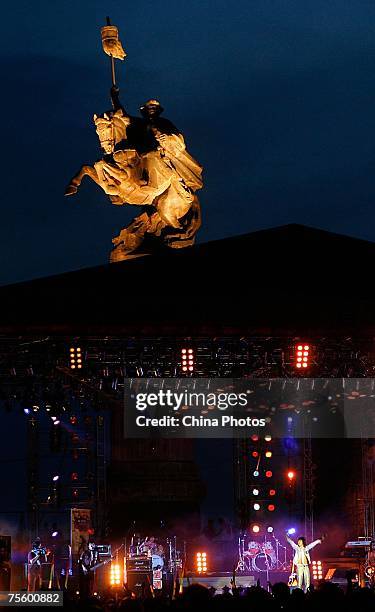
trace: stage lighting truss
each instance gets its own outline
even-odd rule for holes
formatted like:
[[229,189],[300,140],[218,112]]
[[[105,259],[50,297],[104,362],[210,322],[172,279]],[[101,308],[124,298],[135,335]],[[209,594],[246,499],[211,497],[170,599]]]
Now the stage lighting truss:
[[202,574],[207,573],[207,553],[205,552],[197,552],[196,555],[196,570],[198,574]]
[[[315,338],[313,342],[291,338],[268,337],[264,338],[249,337],[237,338],[168,338],[160,337],[136,339],[109,336],[104,338],[32,337],[0,338],[0,379],[4,399],[0,400],[0,409],[11,410],[18,405],[27,417],[37,407],[38,414],[44,410],[60,415],[65,409],[78,416],[86,405],[99,410],[110,405],[111,401],[123,403],[124,379],[143,377],[158,377],[177,378],[181,376],[212,378],[230,377],[249,378],[249,386],[252,379],[271,378],[270,393],[273,380],[283,379],[287,387],[297,385],[302,377],[304,384],[311,384],[311,394],[317,393],[324,383],[324,377],[328,381],[334,378],[346,381],[355,378],[368,378],[362,382],[367,388],[363,392],[373,395],[375,391],[373,378],[375,371],[375,344],[371,338],[354,340],[350,338],[333,339]],[[296,368],[295,348],[309,346],[308,356],[302,354],[301,359],[307,358],[307,367]],[[313,364],[315,378],[310,377]],[[46,385],[51,389],[46,398]],[[181,364],[185,355],[185,367]],[[182,354],[182,347],[187,352]]]
[[[314,342],[290,338],[268,337],[216,338],[194,337],[194,342],[189,338],[175,338],[151,337],[139,339],[108,336],[104,338],[93,337],[75,338],[73,342],[68,338],[60,337],[39,338],[35,337],[0,338],[0,377],[34,377],[44,372],[51,373],[56,366],[66,362],[66,352],[70,366],[70,348],[74,359],[82,358],[82,369],[89,367],[90,376],[99,376],[112,379],[114,385],[123,377],[178,376],[181,371],[182,348],[192,350],[194,375],[210,377],[279,377],[304,376],[314,360],[314,370],[317,376],[332,376],[332,371],[339,370],[338,376],[364,377],[373,373],[375,364],[375,347],[371,338],[366,340],[314,338]],[[305,363],[309,366],[297,368],[296,363]],[[303,355],[297,356],[298,346]],[[190,367],[188,358],[185,366]],[[297,362],[298,356],[303,361]]]

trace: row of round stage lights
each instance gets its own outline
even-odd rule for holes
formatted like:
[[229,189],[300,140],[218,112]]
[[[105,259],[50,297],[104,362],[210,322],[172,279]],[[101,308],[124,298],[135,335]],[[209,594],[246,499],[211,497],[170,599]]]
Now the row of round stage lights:
[[181,351],[181,369],[183,373],[193,373],[195,368],[194,348],[182,348]]
[[295,360],[294,364],[297,369],[307,369],[310,364],[310,345],[306,343],[300,343],[295,346],[295,350],[294,352],[295,356]]

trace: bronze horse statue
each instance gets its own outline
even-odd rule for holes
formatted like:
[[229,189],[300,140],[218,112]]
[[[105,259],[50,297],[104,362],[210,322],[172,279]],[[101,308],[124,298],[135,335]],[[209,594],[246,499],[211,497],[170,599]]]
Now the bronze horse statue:
[[147,234],[159,237],[165,245],[174,248],[181,248],[193,244],[195,234],[201,225],[200,206],[194,191],[202,187],[201,174],[203,169],[187,152],[182,134],[163,134],[153,131],[159,144],[157,150],[139,154],[135,148],[127,148],[127,132],[131,119],[121,108],[93,118],[104,157],[92,165],[83,165],[67,186],[65,195],[70,196],[76,194],[84,177],[88,175],[108,196],[114,205],[135,205],[144,207],[144,211],[112,241],[115,246],[111,254],[111,261],[117,261],[144,254],[139,250]]

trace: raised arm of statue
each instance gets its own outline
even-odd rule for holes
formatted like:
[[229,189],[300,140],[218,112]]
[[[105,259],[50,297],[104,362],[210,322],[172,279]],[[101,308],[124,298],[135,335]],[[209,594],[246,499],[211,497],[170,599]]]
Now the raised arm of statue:
[[114,110],[114,111],[121,110],[123,110],[122,111],[124,115],[128,115],[128,114],[121,103],[119,96],[120,91],[118,86],[114,84],[111,88],[110,93],[112,103]]

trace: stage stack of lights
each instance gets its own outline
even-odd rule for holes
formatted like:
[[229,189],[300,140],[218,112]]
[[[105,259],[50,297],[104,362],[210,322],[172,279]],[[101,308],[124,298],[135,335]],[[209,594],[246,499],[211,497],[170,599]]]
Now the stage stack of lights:
[[322,580],[323,578],[323,568],[322,563],[319,559],[318,561],[312,561],[312,569],[313,579],[316,580]]
[[121,584],[121,572],[120,565],[117,563],[111,563],[110,570],[110,586],[113,587],[119,587]]
[[74,370],[77,369],[82,369],[83,360],[82,359],[82,351],[80,347],[71,347],[70,349],[69,360],[70,358],[69,366],[70,364],[70,369]]
[[182,348],[181,351],[181,366],[182,372],[187,373],[193,373],[194,371],[195,364],[194,353],[194,349],[192,348]]
[[295,346],[295,367],[298,369],[305,369],[309,367],[310,363],[310,345],[306,343],[301,343]]
[[196,570],[198,574],[202,574],[207,572],[207,553],[205,552],[197,552],[196,555]]
[[[276,490],[274,482],[275,474],[273,469],[273,443],[272,436],[268,434],[263,435],[253,434],[249,441],[249,468],[251,480],[249,494],[250,498],[249,511],[249,530],[255,534],[260,534],[265,528],[268,533],[272,533],[273,527],[270,518],[269,513],[274,513],[276,509],[275,496],[276,498]],[[262,522],[263,519],[268,522],[265,526]]]

